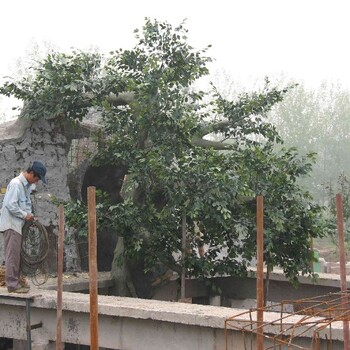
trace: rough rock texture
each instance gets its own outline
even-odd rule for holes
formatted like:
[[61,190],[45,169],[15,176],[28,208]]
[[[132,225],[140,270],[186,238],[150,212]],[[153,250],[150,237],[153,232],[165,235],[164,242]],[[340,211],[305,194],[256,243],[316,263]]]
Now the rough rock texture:
[[[56,253],[58,225],[58,214],[57,201],[66,201],[70,199],[81,199],[86,201],[86,190],[89,185],[110,193],[112,200],[117,202],[121,200],[119,194],[126,170],[124,167],[110,166],[95,167],[91,165],[91,158],[96,150],[96,144],[89,136],[99,128],[95,120],[88,119],[79,124],[69,124],[62,119],[48,119],[41,118],[34,121],[20,118],[16,120],[0,124],[0,187],[5,189],[9,181],[21,171],[26,169],[33,160],[40,160],[47,166],[47,185],[39,182],[32,196],[32,201],[35,215],[46,228],[49,234],[50,246],[50,272],[56,272]],[[75,241],[75,229],[66,227],[65,238],[65,271],[77,271],[88,267],[86,242]],[[117,238],[115,232],[98,232],[98,267],[100,271],[110,270]],[[0,233],[0,265],[3,261],[2,236]],[[4,195],[0,194],[0,205]]]
[[[68,184],[67,185],[68,163],[67,158],[71,142],[65,135],[64,125],[55,119],[49,120],[41,119],[33,121],[20,118],[16,120],[4,123],[0,125],[0,182],[1,188],[6,188],[8,182],[22,170],[26,170],[30,163],[35,160],[40,160],[47,166],[47,174],[48,184],[44,185],[43,183],[39,182],[32,196],[32,201],[35,215],[48,231],[52,243],[50,255],[52,259],[50,266],[55,265],[56,257],[55,251],[58,220],[58,210],[53,198],[64,201],[70,199]],[[75,250],[71,246],[66,253],[66,269],[76,269],[80,266],[74,266],[78,261]],[[1,248],[0,263],[2,260],[2,250]],[[3,194],[0,199],[2,202]]]

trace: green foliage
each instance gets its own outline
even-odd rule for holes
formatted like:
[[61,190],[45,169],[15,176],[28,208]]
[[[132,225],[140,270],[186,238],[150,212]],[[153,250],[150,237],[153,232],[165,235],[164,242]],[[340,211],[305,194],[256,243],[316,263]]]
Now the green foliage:
[[[125,227],[128,227],[140,224],[140,222],[134,220],[138,213],[133,212],[133,209],[130,201],[126,201],[118,205],[113,204],[109,198],[108,194],[100,190],[96,190],[96,222],[98,230],[114,229],[120,232],[125,231]],[[88,229],[88,213],[87,204],[82,201],[71,200],[64,204],[65,216],[66,225],[75,229],[81,237],[87,237]],[[118,220],[114,219],[118,216]]]
[[[70,55],[50,54],[38,69],[35,80],[30,84],[26,81],[6,83],[0,90],[2,94],[14,95],[29,102],[28,117],[59,116],[80,120],[91,106],[101,114],[104,138],[95,160],[96,164],[121,164],[127,168],[126,193],[123,203],[111,203],[104,195],[99,195],[97,212],[99,228],[108,227],[123,236],[127,257],[144,259],[146,269],[150,269],[160,263],[176,271],[181,271],[181,220],[184,212],[187,220],[187,250],[185,262],[189,276],[203,277],[226,274],[240,274],[245,272],[256,251],[255,195],[263,194],[265,199],[265,262],[271,266],[281,266],[290,280],[295,281],[299,273],[310,273],[309,263],[311,258],[309,239],[324,234],[320,216],[322,208],[314,204],[309,194],[297,184],[297,180],[310,172],[315,157],[312,153],[302,158],[294,148],[275,151],[274,144],[282,141],[274,126],[266,121],[266,116],[273,106],[281,101],[289,90],[273,88],[267,79],[263,91],[240,95],[234,102],[224,99],[214,87],[209,95],[192,87],[196,80],[208,73],[207,65],[211,60],[206,54],[207,49],[197,51],[187,43],[187,31],[182,24],[175,28],[168,24],[147,19],[142,32],[135,31],[138,42],[134,49],[113,51],[109,57],[75,52]],[[86,208],[79,202],[69,204],[66,208],[68,223],[73,226],[86,221]],[[123,91],[133,93],[133,100],[126,105],[117,104],[112,97]],[[196,252],[199,243],[207,249],[203,259]]]
[[326,187],[328,191],[329,198],[330,204],[330,209],[334,217],[336,217],[336,194],[338,193],[342,194],[343,208],[343,216],[345,221],[348,222],[350,219],[350,182],[345,174],[341,174],[338,179],[336,188],[334,189],[332,185],[333,184],[330,184]]
[[211,103],[215,106],[212,112],[229,120],[229,129],[226,124],[220,123],[218,124],[214,122],[212,128],[213,132],[222,132],[226,138],[235,139],[236,142],[247,143],[255,143],[251,136],[262,137],[270,141],[283,142],[272,123],[266,123],[266,116],[273,106],[283,100],[284,96],[293,86],[280,90],[276,88],[271,88],[269,80],[266,77],[264,89],[259,93],[254,92],[250,94],[246,93],[239,94],[237,101],[229,101],[223,98],[214,86],[214,90],[216,99]]
[[23,117],[33,119],[42,117],[47,118],[52,118],[58,116],[72,120],[81,120],[92,106],[99,103],[106,98],[105,93],[107,84],[110,92],[119,92],[123,85],[116,75],[111,79],[105,79],[105,73],[102,65],[103,57],[97,53],[87,53],[74,51],[70,54],[52,52],[38,66],[34,66],[29,68],[28,76],[19,81],[8,81],[0,89],[0,93],[7,96],[13,96],[27,102],[27,108],[24,109]]
[[350,245],[350,182],[345,174],[341,174],[338,179],[337,184],[334,188],[330,182],[326,187],[328,198],[328,210],[330,219],[332,223],[332,230],[330,235],[334,243],[338,246],[338,235],[336,217],[337,219],[336,194],[340,193],[342,196],[343,216],[344,224],[344,235],[346,244],[349,249]]

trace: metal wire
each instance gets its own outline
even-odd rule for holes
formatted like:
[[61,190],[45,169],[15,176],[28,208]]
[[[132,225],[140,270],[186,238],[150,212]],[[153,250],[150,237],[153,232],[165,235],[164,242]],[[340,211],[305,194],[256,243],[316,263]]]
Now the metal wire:
[[[317,350],[321,348],[320,342],[322,338],[327,347],[332,348],[333,337],[332,324],[339,321],[350,322],[350,291],[345,292],[331,293],[326,295],[296,300],[285,300],[281,303],[265,307],[264,311],[271,312],[269,321],[264,321],[262,327],[257,320],[257,309],[251,309],[235,315],[229,318],[225,322],[225,335],[226,349],[229,349],[228,344],[228,329],[240,330],[246,345],[248,336],[257,335],[265,326],[269,331],[262,334],[267,341],[264,350],[288,348],[289,349]],[[297,339],[305,336],[308,332],[310,339],[310,343],[308,347],[304,347],[298,344]],[[292,312],[287,312],[287,306],[293,310]],[[250,349],[254,349],[252,343]],[[279,313],[275,312],[279,309]]]
[[[43,284],[47,281],[48,277],[46,265],[46,260],[49,250],[49,240],[47,230],[39,221],[36,220],[32,222],[26,222],[22,230],[21,266],[21,272],[25,275],[32,278],[33,283],[37,285]],[[39,275],[41,276],[39,280]]]

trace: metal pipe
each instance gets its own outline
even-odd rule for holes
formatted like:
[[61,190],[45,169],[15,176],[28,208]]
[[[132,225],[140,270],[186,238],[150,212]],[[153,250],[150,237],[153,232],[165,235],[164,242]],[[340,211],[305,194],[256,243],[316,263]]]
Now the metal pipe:
[[97,246],[96,223],[96,188],[91,186],[87,188],[88,194],[88,222],[89,244],[89,278],[90,300],[90,350],[98,350],[98,292],[97,281],[98,283],[97,274]]

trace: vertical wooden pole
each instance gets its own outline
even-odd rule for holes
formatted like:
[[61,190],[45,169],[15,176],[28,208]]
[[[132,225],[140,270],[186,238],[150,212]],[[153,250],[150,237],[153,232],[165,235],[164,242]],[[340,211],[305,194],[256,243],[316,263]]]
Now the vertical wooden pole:
[[186,213],[184,212],[182,216],[182,253],[181,262],[182,266],[181,275],[181,299],[183,300],[185,299],[186,291],[185,289],[186,277],[185,259],[186,255],[186,235]]
[[310,267],[313,273],[314,271],[315,273],[314,269],[314,250],[313,237],[310,237],[310,247],[312,254],[312,258],[310,263]]
[[98,304],[97,271],[97,246],[96,223],[96,191],[95,187],[87,187],[88,195],[88,224],[89,246],[89,279],[90,301],[90,350],[98,350]]
[[58,236],[57,259],[57,323],[56,346],[56,350],[62,350],[62,304],[63,282],[63,253],[64,231],[64,209],[62,203],[59,207],[59,213]]
[[[347,289],[346,278],[346,266],[345,249],[344,238],[343,215],[343,209],[342,196],[339,192],[336,196],[337,220],[338,235],[339,247],[339,255],[340,271],[341,283],[342,301],[342,305],[343,305],[342,309],[348,309],[348,302],[346,294]],[[343,321],[344,350],[349,350],[349,321]]]
[[263,196],[259,195],[257,198],[257,324],[258,328],[257,337],[257,350],[263,350],[263,308],[264,304],[263,285],[264,276],[263,275],[263,222]]

